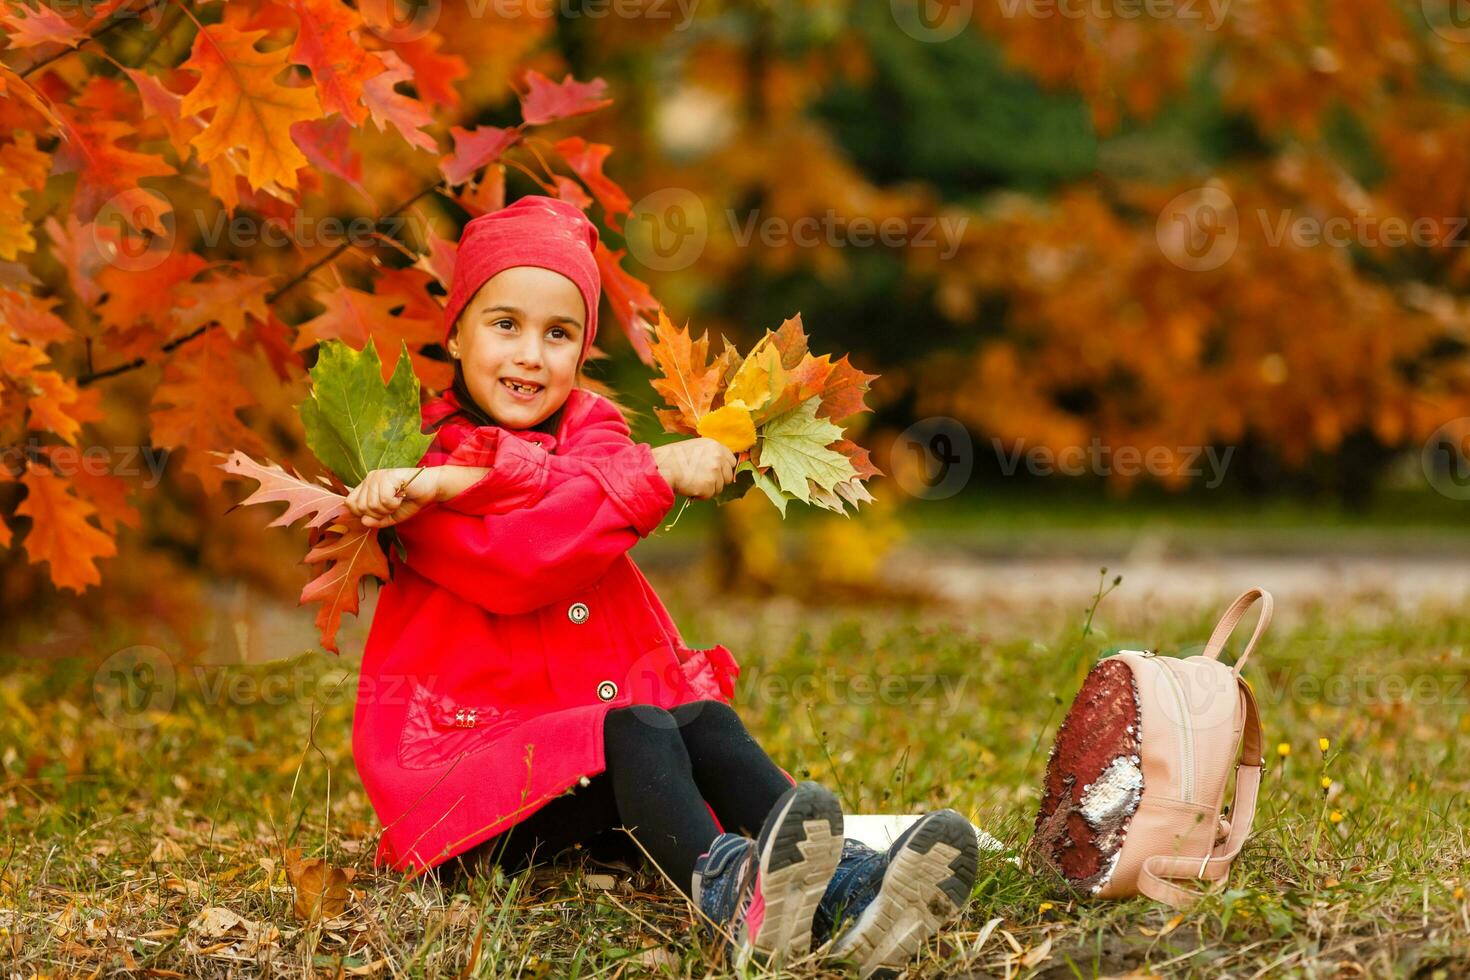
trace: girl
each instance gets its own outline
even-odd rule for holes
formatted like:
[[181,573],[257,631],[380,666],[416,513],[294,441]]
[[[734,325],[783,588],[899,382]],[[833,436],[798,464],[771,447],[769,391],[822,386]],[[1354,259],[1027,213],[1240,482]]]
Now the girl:
[[596,332],[600,282],[594,254],[599,234],[577,206],[531,195],[471,221],[464,230],[446,310],[446,347],[456,364],[453,387],[424,405],[424,421],[435,437],[419,468],[374,470],[348,497],[348,507],[370,527],[396,525],[407,558],[390,553],[391,578],[381,589],[364,656],[354,722],[354,758],[384,830],[376,859],[401,870],[422,871],[456,857],[472,866],[491,860],[513,867],[621,825],[685,895],[738,962],[790,960],[838,935],[829,952],[856,960],[864,972],[900,965],[969,899],[978,851],[970,822],[950,809],[928,814],[884,854],[843,838],[838,801],[816,783],[795,783],[755,742],[729,705],[739,667],[725,646],[691,650],[627,552],[661,522],[678,494],[708,499],[731,481],[736,458],[713,439],[697,438],[655,448],[635,442],[613,403],[577,385],[582,364]]

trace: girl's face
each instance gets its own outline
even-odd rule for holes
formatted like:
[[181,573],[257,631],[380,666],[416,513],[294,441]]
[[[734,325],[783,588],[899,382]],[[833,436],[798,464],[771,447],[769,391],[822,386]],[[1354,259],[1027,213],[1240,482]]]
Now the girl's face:
[[542,422],[566,401],[575,381],[585,325],[585,305],[578,287],[563,275],[540,267],[518,266],[503,270],[487,281],[467,304],[448,343],[449,352],[461,360],[467,385],[479,406],[505,428],[527,428]]

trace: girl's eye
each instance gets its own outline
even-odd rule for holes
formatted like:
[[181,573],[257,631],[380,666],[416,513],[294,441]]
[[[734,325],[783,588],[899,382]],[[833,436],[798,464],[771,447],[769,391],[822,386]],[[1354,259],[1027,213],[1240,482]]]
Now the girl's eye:
[[514,321],[507,319],[501,319],[493,322],[492,326],[499,328],[503,327],[507,329],[514,327]]
[[555,327],[551,328],[551,334],[558,339],[570,339],[570,334],[565,328],[558,326]]

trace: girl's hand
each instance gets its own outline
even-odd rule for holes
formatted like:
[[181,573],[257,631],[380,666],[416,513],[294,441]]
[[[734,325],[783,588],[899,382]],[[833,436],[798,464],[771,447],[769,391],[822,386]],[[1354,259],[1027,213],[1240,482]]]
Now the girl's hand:
[[713,439],[700,437],[654,447],[652,451],[658,470],[676,494],[703,499],[715,496],[733,480],[737,457],[730,449]]
[[439,467],[373,469],[348,496],[346,504],[350,512],[359,517],[364,525],[371,528],[390,526],[408,519],[424,507],[439,499],[440,490]]

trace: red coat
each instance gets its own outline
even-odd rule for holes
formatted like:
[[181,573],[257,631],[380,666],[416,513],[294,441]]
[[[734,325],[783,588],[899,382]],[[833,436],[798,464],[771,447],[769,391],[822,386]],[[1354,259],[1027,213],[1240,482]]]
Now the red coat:
[[[515,824],[582,779],[605,770],[601,727],[607,710],[637,702],[671,707],[701,698],[729,702],[739,668],[724,645],[693,651],[685,645],[664,606],[626,553],[662,521],[675,499],[645,444],[634,444],[621,414],[602,396],[574,388],[556,434],[471,425],[457,418],[440,429],[422,463],[490,466],[491,474],[450,501],[430,505],[396,527],[407,550],[406,562],[390,553],[392,579],[381,588],[364,655],[354,717],[353,752],[367,794],[385,827],[376,860],[404,871],[434,866]],[[424,405],[425,427],[453,411],[457,404],[451,392]]]

